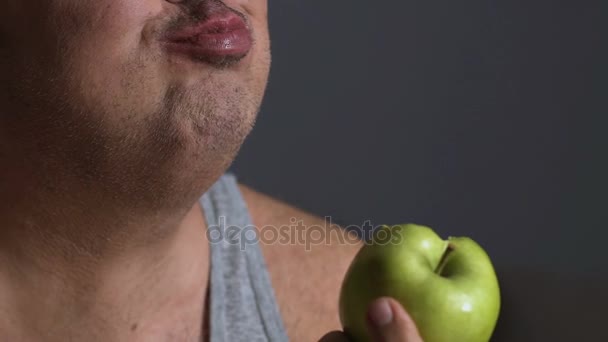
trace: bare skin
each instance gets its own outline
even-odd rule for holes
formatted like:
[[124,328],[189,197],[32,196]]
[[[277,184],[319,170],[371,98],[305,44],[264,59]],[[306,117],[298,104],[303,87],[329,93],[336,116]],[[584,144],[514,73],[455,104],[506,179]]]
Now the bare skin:
[[[212,0],[172,3],[162,0],[7,0],[0,14],[0,74],[3,78],[0,105],[0,339],[57,341],[76,340],[99,341],[194,341],[200,336],[207,282],[208,250],[204,240],[204,223],[196,201],[227,168],[253,124],[265,89],[270,62],[266,0]],[[166,51],[162,38],[181,27],[197,23],[209,13],[219,10],[230,11],[245,18],[255,43],[245,57],[230,65],[206,63]]]
[[[324,244],[313,245],[308,251],[305,244],[284,245],[280,244],[262,244],[263,252],[267,261],[271,278],[288,333],[293,341],[313,341],[330,331],[339,329],[338,302],[340,286],[346,270],[360,247],[360,243],[339,244],[337,238],[342,235],[340,228],[334,225],[329,227],[334,243],[330,245]],[[251,212],[254,223],[258,228],[268,224],[275,227],[293,224],[292,217],[302,221],[303,230],[316,226],[327,227],[325,220],[306,213],[247,188],[243,187],[243,193]]]
[[[348,237],[336,224],[328,224],[325,220],[271,198],[243,185],[241,190],[249,208],[254,223],[257,227],[293,225],[293,219],[301,223],[303,234],[310,236],[307,231],[321,227],[327,228],[325,234],[330,236],[331,243],[319,243],[308,246],[304,244],[261,244],[267,262],[274,289],[290,340],[295,341],[316,341],[331,342],[348,341],[347,337],[339,331],[341,327],[338,312],[338,302],[340,287],[348,266],[362,245],[354,236]],[[421,342],[422,340],[413,321],[399,303],[389,298],[382,298],[371,305],[369,314],[370,318],[369,328],[379,341],[394,342]],[[391,321],[381,326],[375,324],[372,319],[379,314],[383,320],[387,316],[377,309],[387,303],[393,312]]]
[[[224,173],[252,128],[265,90],[271,60],[266,0],[6,0],[0,13],[0,138],[0,341],[197,341],[206,334],[206,300],[209,264],[204,217],[196,200]],[[356,244],[319,246],[308,252],[300,245],[269,245],[263,247],[289,335],[296,341],[312,341],[339,327],[336,299],[342,277],[357,248]],[[193,24],[215,10],[231,11],[245,19],[254,42],[247,54],[231,61],[204,61],[171,53],[163,46],[163,38],[182,25]],[[307,226],[323,222],[316,218],[245,188],[244,192],[256,225],[289,223],[292,218],[302,219]]]

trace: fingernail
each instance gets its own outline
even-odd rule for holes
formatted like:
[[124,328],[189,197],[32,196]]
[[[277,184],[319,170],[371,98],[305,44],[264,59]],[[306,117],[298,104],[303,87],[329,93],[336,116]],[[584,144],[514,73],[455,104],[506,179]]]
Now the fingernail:
[[393,319],[393,313],[388,301],[389,300],[383,299],[379,299],[372,303],[369,309],[368,314],[368,318],[374,326],[381,327],[387,325],[391,323]]

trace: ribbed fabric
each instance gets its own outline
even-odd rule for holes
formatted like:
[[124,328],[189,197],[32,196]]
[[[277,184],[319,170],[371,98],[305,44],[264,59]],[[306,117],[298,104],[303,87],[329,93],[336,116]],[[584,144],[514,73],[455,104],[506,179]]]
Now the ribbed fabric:
[[288,341],[262,253],[255,238],[256,234],[245,202],[241,194],[235,177],[227,174],[221,177],[199,201],[205,213],[208,226],[207,234],[211,241],[211,266],[209,303],[210,317],[210,342],[267,341]]

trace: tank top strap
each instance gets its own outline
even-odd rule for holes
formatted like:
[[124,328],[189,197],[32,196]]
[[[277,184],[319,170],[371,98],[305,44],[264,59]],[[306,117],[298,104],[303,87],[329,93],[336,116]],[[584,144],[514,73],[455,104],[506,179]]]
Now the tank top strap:
[[267,341],[288,341],[287,337],[266,266],[259,244],[258,236],[241,193],[235,176],[226,173],[199,199],[207,221],[207,236],[210,242],[211,264],[209,304],[210,318],[210,342]]

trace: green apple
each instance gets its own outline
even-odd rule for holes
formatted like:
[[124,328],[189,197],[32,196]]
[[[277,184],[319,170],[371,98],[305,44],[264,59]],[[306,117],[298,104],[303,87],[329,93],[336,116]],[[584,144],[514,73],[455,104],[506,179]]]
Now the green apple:
[[500,291],[496,275],[488,255],[477,243],[466,237],[453,237],[443,240],[430,228],[412,224],[380,227],[375,233],[373,239],[360,250],[347,271],[340,293],[340,318],[345,332],[358,342],[371,341],[366,325],[366,311],[371,302],[378,297],[387,296],[398,300],[413,318],[425,342],[487,342],[493,333],[500,310]]

